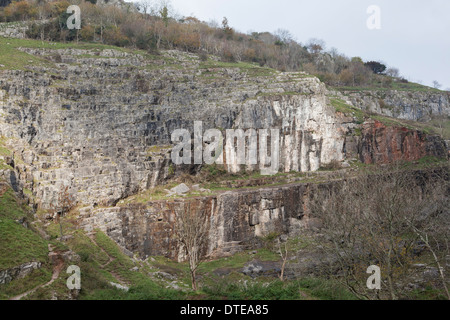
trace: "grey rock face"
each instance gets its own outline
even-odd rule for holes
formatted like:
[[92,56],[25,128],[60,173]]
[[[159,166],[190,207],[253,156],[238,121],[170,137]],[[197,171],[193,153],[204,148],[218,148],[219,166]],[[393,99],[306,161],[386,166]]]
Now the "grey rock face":
[[28,23],[26,22],[11,22],[9,23],[0,23],[0,36],[12,38],[17,38],[22,39],[26,37],[26,31],[28,28]]
[[[151,256],[164,256],[179,260],[184,260],[184,252],[176,239],[176,214],[185,212],[187,206],[196,207],[205,214],[208,227],[207,241],[200,254],[210,257],[223,257],[247,249],[255,249],[258,240],[274,233],[280,234],[283,242],[288,239],[287,235],[296,236],[306,229],[317,230],[321,229],[321,220],[309,217],[310,204],[316,198],[323,199],[329,196],[329,191],[335,189],[341,181],[331,181],[318,184],[314,183],[294,183],[283,186],[275,186],[258,189],[236,190],[200,198],[150,201],[144,204],[131,204],[120,207],[93,209],[91,213],[85,216],[79,227],[87,230],[100,229],[122,247],[142,257]],[[427,172],[417,171],[417,176],[422,175],[426,178]]]
[[[223,132],[229,129],[277,129],[280,133],[280,172],[315,171],[323,165],[358,157],[370,163],[393,159],[404,155],[406,149],[412,160],[427,154],[430,140],[416,132],[411,144],[407,130],[392,130],[365,122],[362,137],[357,139],[351,134],[360,126],[331,106],[325,86],[317,78],[301,73],[284,73],[257,68],[213,68],[202,65],[195,55],[170,50],[150,60],[139,54],[114,50],[24,49],[26,53],[42,56],[53,62],[46,66],[29,66],[29,71],[0,71],[0,134],[14,154],[8,163],[14,164],[14,170],[2,171],[2,175],[9,175],[10,185],[31,190],[36,206],[47,208],[56,203],[62,187],[68,186],[76,201],[83,208],[80,213],[82,227],[89,233],[98,227],[118,243],[129,256],[138,253],[142,256],[161,255],[182,259],[173,230],[175,213],[185,209],[186,202],[180,200],[155,202],[117,207],[119,200],[160,184],[177,172],[196,171],[195,165],[173,166],[170,156],[173,145],[171,135],[175,129],[185,129],[194,134],[194,121],[203,121],[203,130],[218,129]],[[209,218],[210,232],[203,254],[226,255],[241,250],[246,242],[273,232],[288,233],[302,226],[308,185],[290,185],[282,187],[227,193],[196,199]],[[225,168],[231,172],[239,172],[243,167],[225,158]],[[259,170],[261,166],[247,163],[246,169]],[[442,154],[436,141],[433,153]],[[391,146],[394,140],[399,147],[393,152]]]
[[183,183],[169,190],[172,192],[178,195],[182,195],[190,191],[190,188]]
[[19,266],[5,270],[0,271],[0,284],[6,284],[16,279],[20,279],[25,277],[33,271],[33,270],[38,269],[42,266],[40,262],[28,262],[30,263],[25,263]]
[[[261,276],[278,278],[281,272],[281,262],[263,261],[255,260],[246,264],[241,271],[244,274],[253,278]],[[290,277],[291,275],[287,272],[284,276]]]
[[242,273],[249,276],[257,276],[262,272],[263,268],[264,267],[256,263],[250,263],[243,268]]
[[[280,171],[313,171],[334,160],[340,161],[344,158],[343,148],[347,127],[329,104],[326,88],[318,79],[301,73],[283,73],[274,71],[268,76],[260,71],[235,68],[201,68],[197,56],[175,51],[166,51],[160,59],[149,60],[138,54],[108,49],[97,51],[73,49],[22,49],[28,53],[54,60],[53,67],[30,66],[31,71],[1,71],[0,76],[0,135],[5,136],[9,147],[14,151],[15,170],[23,186],[30,190],[40,206],[46,208],[55,202],[62,187],[67,185],[79,204],[113,206],[121,199],[158,184],[171,175],[171,134],[176,129],[186,129],[193,134],[194,121],[202,120],[204,129],[280,129]],[[238,165],[227,163],[227,169],[235,173],[241,169]],[[175,67],[166,63],[171,59],[176,62]]]
[[447,92],[432,92],[387,90],[385,91],[370,91],[350,92],[347,97],[351,101],[353,105],[361,109],[392,117],[406,120],[421,121],[428,121],[433,118],[450,117],[450,94]]
[[124,285],[119,284],[112,282],[110,282],[110,285],[120,290],[122,290],[126,292],[130,291],[129,290],[129,287],[128,287]]
[[[257,237],[263,237],[275,232],[283,234],[294,232],[304,226],[303,218],[310,187],[308,184],[296,184],[287,186],[225,193],[214,196],[191,199],[192,205],[203,210],[208,218],[209,230],[207,245],[203,249],[203,254],[211,256],[225,256],[240,251],[245,248],[245,243],[250,243]],[[175,234],[175,217],[177,212],[183,212],[189,201],[178,200],[156,201],[140,205],[133,204],[122,207],[94,209],[81,223],[81,227],[88,231],[98,228],[104,232],[122,247],[143,256],[154,256],[161,255],[182,260],[184,253],[180,249]]]

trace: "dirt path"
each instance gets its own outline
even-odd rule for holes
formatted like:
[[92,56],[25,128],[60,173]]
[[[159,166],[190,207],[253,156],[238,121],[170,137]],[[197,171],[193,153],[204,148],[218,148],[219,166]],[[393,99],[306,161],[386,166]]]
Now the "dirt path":
[[54,261],[56,262],[53,267],[53,271],[51,280],[48,282],[44,284],[42,284],[26,292],[14,297],[13,297],[8,300],[20,300],[25,297],[33,293],[40,288],[49,286],[50,285],[56,280],[57,280],[64,266],[64,261],[58,252],[54,252],[50,244],[49,246],[49,257],[50,261]]
[[[99,267],[102,269],[106,268],[109,264],[116,260],[114,257],[113,257],[97,243],[94,237],[95,236],[92,236],[88,238],[104,253],[109,257],[109,261]],[[129,284],[120,277],[120,275],[113,271],[109,271],[110,274],[117,280],[120,285],[124,286],[128,286]]]
[[[53,271],[51,280],[46,283],[40,285],[26,292],[11,298],[8,300],[20,300],[25,297],[33,293],[40,288],[49,286],[57,280],[64,266],[64,261],[61,256],[60,252],[53,251],[53,247],[49,244],[49,255],[48,253],[49,258],[53,263]],[[88,237],[100,250],[106,254],[109,258],[108,262],[100,266],[101,270],[105,268],[114,261],[117,260],[110,255],[100,246],[98,244],[93,237]],[[115,278],[118,283],[123,286],[128,286],[129,284],[125,281],[124,281],[120,275],[113,271],[109,271],[111,275]]]

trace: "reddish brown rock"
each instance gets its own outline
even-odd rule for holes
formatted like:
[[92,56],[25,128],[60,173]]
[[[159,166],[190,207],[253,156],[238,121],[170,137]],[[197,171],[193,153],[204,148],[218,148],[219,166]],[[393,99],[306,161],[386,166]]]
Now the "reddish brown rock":
[[443,140],[438,137],[428,135],[423,132],[402,127],[395,127],[387,126],[377,120],[373,123],[368,123],[363,125],[362,134],[358,147],[358,154],[361,161],[367,164],[383,164],[390,163],[401,160],[406,161],[411,161],[418,160],[426,156],[434,156],[442,158],[446,157],[446,148]]

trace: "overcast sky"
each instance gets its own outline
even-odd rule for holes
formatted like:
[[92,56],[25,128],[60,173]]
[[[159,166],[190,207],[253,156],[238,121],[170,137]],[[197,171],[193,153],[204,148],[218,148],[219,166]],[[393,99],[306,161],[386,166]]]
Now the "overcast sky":
[[[399,68],[402,75],[411,81],[420,82],[431,86],[435,79],[442,84],[442,89],[450,88],[450,0],[373,0],[369,1],[365,0],[247,0],[171,0],[172,5],[180,15],[188,16],[192,15],[204,21],[216,20],[219,24],[226,15],[230,26],[241,32],[255,31],[260,32],[266,31],[273,32],[279,28],[288,29],[298,42],[306,43],[310,38],[324,39],[328,49],[334,47],[349,57],[359,56],[365,60],[376,60],[385,62],[389,66]],[[381,30],[369,30],[366,23],[370,15],[366,9],[371,5],[377,5],[381,10]]]

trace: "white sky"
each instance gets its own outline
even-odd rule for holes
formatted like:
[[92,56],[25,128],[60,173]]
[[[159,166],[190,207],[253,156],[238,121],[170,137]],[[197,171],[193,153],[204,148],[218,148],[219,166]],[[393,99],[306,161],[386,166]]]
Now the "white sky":
[[[400,68],[401,74],[411,81],[421,81],[425,85],[431,85],[435,79],[442,84],[442,89],[450,88],[450,0],[369,0],[274,0],[170,0],[172,5],[178,14],[186,16],[192,15],[204,21],[216,20],[219,24],[226,15],[230,26],[241,32],[255,31],[260,32],[266,31],[273,32],[279,28],[288,29],[298,42],[306,43],[310,38],[324,39],[328,49],[334,47],[349,57],[359,56],[365,60],[376,60],[385,62],[389,66]],[[365,24],[369,16],[366,11],[371,4],[381,7],[381,30],[369,30]]]

